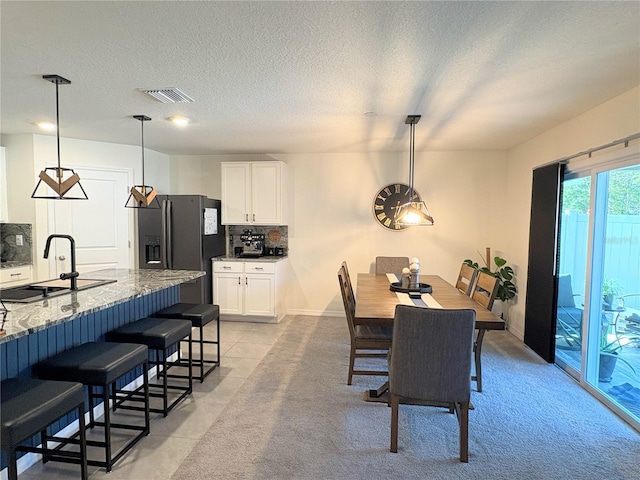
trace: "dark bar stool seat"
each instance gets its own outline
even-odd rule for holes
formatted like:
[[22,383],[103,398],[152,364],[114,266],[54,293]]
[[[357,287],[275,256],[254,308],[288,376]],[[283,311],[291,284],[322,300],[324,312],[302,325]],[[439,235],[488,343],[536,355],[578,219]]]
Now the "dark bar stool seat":
[[[42,454],[44,463],[50,460],[71,463],[78,463],[81,467],[81,479],[87,480],[87,468],[84,414],[84,396],[82,383],[50,381],[26,378],[4,380],[0,384],[0,438],[1,448],[7,452],[8,470],[8,480],[17,480],[17,451],[24,451]],[[74,442],[69,439],[46,435],[46,428],[61,417],[76,410],[79,420],[79,441]],[[42,444],[40,448],[20,445],[39,432]],[[68,443],[79,443],[79,452],[64,450],[60,448]],[[48,440],[60,443],[54,450],[48,448]]]
[[[196,341],[199,345],[199,358],[193,360],[194,367],[199,367],[200,375],[194,377],[202,383],[205,377],[211,373],[214,369],[220,365],[220,332],[219,309],[219,305],[187,303],[177,303],[154,314],[155,317],[183,319],[192,321],[192,326],[199,330],[199,337]],[[216,322],[216,340],[208,340],[204,338],[204,326],[215,320]],[[204,355],[204,344],[213,344],[217,346],[217,355],[214,360],[205,360]],[[210,367],[205,371],[205,364]]]
[[[159,397],[163,399],[163,409],[150,408],[152,412],[162,413],[166,417],[169,411],[175,407],[177,403],[192,393],[192,366],[191,362],[192,356],[192,346],[191,323],[186,320],[157,318],[147,317],[116,329],[107,333],[107,340],[117,342],[127,342],[144,344],[155,353],[154,359],[150,360],[150,364],[155,365],[156,370],[163,380],[162,385],[149,384],[151,388],[162,388],[162,393],[149,393],[153,397]],[[176,385],[168,385],[168,368],[179,365],[179,360],[175,362],[168,361],[172,348],[177,345],[183,338],[188,338],[189,352],[186,364],[188,368],[188,386]],[[182,393],[169,404],[168,390],[176,390]],[[162,366],[162,372],[159,374],[159,366]]]
[[[100,426],[104,428],[104,441],[87,440],[87,445],[105,448],[105,461],[88,459],[86,464],[106,468],[107,472],[111,471],[113,464],[144,436],[149,435],[149,401],[147,377],[143,374],[142,398],[132,396],[133,392],[116,389],[116,380],[140,366],[146,372],[148,365],[148,348],[144,345],[125,343],[89,342],[65,351],[36,364],[32,368],[33,373],[41,379],[54,380],[72,380],[88,385],[90,422],[88,427]],[[144,426],[111,422],[109,403],[109,394],[110,388],[114,406],[118,402],[142,402],[144,407],[122,406],[132,410],[144,411]],[[116,452],[112,453],[111,438],[112,429],[139,431],[137,435],[130,439]],[[104,422],[95,422],[93,409],[95,399],[103,400],[104,409]],[[94,388],[100,388],[100,394],[94,393]]]

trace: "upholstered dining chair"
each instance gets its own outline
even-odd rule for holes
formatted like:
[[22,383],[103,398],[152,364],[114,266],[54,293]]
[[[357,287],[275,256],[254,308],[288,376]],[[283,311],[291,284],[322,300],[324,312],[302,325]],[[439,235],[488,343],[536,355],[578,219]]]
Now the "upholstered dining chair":
[[344,266],[341,266],[338,272],[338,278],[346,315],[350,336],[350,353],[348,377],[348,385],[352,385],[352,379],[354,375],[367,375],[384,376],[388,375],[388,371],[374,370],[355,369],[355,359],[368,357],[371,358],[377,357],[386,359],[391,342],[392,327],[387,327],[371,325],[356,324],[355,319],[355,299],[350,291],[348,275]]
[[399,274],[402,272],[403,268],[409,268],[410,262],[408,257],[392,257],[378,256],[376,258],[375,269],[375,273],[378,274],[394,273]]
[[466,295],[470,297],[473,290],[474,284],[478,270],[470,265],[463,263],[461,266],[456,283],[456,288]]
[[475,301],[489,310],[491,310],[496,296],[499,284],[499,279],[483,271],[478,271],[477,278],[473,288],[472,297]]
[[456,413],[459,425],[459,441],[460,461],[468,463],[468,413],[470,401],[470,384],[471,364],[475,318],[475,311],[471,309],[433,309],[402,305],[398,305],[395,312],[392,343],[389,364],[389,395],[391,410],[391,432],[390,451],[396,453],[398,448],[398,418],[399,404],[401,400],[409,400],[411,404],[437,405],[448,406],[450,413]]

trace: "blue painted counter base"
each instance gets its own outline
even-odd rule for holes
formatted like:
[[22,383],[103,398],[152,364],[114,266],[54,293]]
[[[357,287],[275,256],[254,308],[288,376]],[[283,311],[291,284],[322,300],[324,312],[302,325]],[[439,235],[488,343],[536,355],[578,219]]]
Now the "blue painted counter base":
[[[79,317],[64,323],[20,337],[0,345],[0,379],[20,377],[31,377],[31,366],[44,359],[80,344],[93,341],[105,341],[106,332],[145,317],[180,301],[180,285],[155,292],[91,313]],[[77,419],[77,415],[69,414],[48,428],[53,434],[58,432]],[[141,370],[128,374],[117,382],[119,388],[130,383],[143,374]],[[6,457],[2,451],[1,469],[6,467]],[[32,439],[33,445],[39,444],[39,435]],[[85,405],[88,405],[88,397],[85,387]]]

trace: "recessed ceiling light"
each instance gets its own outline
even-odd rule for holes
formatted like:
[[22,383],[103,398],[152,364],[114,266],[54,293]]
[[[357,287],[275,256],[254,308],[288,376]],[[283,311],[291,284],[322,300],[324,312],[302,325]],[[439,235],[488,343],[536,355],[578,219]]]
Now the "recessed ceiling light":
[[176,125],[181,126],[185,126],[189,124],[190,123],[190,119],[186,117],[182,116],[172,116],[167,119]]
[[369,111],[364,113],[365,116],[372,117],[377,115],[377,113],[372,111]]
[[40,122],[36,122],[35,125],[39,127],[41,129],[47,131],[55,131],[57,126],[53,123],[48,121],[42,121]]

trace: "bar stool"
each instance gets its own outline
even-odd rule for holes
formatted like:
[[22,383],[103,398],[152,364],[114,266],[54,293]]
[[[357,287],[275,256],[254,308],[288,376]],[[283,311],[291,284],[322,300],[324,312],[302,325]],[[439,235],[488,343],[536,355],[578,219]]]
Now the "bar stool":
[[[141,398],[135,398],[130,391],[126,391],[116,388],[116,380],[140,366],[146,373],[148,366],[148,350],[146,346],[126,343],[89,342],[62,352],[36,364],[32,368],[33,373],[41,379],[54,380],[72,380],[88,386],[90,419],[89,428],[96,426],[104,427],[104,441],[87,440],[86,445],[104,448],[105,460],[87,460],[88,465],[103,467],[110,472],[114,463],[122,457],[132,446],[149,433],[149,400],[147,376],[143,375],[143,394]],[[110,388],[114,406],[116,402],[142,402],[144,407],[127,406],[123,408],[144,411],[144,426],[111,422],[109,395]],[[111,435],[113,429],[138,431],[137,435],[127,441],[114,453],[112,452]],[[104,422],[97,422],[94,417],[93,407],[95,399],[103,400],[104,409]],[[98,388],[102,391],[98,394],[94,392],[94,388]]]
[[[176,404],[192,392],[192,346],[191,323],[186,320],[157,318],[147,317],[129,324],[125,325],[107,333],[107,337],[109,341],[129,343],[138,343],[146,345],[150,350],[154,351],[154,358],[148,362],[156,367],[157,375],[162,376],[163,380],[162,385],[149,384],[150,388],[161,388],[163,393],[150,393],[150,397],[159,397],[163,399],[163,409],[150,408],[150,412],[162,413],[166,417],[169,411],[174,408]],[[181,340],[188,337],[189,346],[187,363],[188,371],[188,386],[174,385],[168,385],[168,368],[179,365],[179,361],[172,362],[167,360],[171,354],[173,347],[178,345]],[[183,392],[169,404],[168,390],[175,390]],[[161,365],[163,372],[158,372]]]
[[[220,365],[220,330],[219,309],[219,305],[187,303],[178,303],[159,311],[152,315],[155,317],[183,319],[191,321],[193,327],[198,328],[199,332],[199,338],[195,340],[199,345],[199,358],[192,360],[194,367],[199,367],[200,375],[194,377],[202,383],[205,377],[209,375],[214,369]],[[204,326],[214,320],[216,321],[216,340],[204,340]],[[215,360],[205,360],[204,355],[204,344],[213,344],[217,346],[217,355]],[[210,366],[205,372],[205,364]]]
[[[17,451],[40,453],[43,455],[43,464],[49,460],[81,464],[81,479],[87,480],[87,468],[84,414],[84,397],[82,383],[50,381],[26,378],[4,380],[0,384],[0,438],[1,448],[7,452],[8,472],[8,480],[17,480]],[[61,417],[76,410],[79,421],[79,441],[74,442],[72,439],[46,435],[46,428]],[[31,447],[20,444],[40,432],[41,447]],[[79,452],[63,450],[60,448],[71,443],[79,443]],[[48,440],[60,443],[53,449],[48,448]]]

